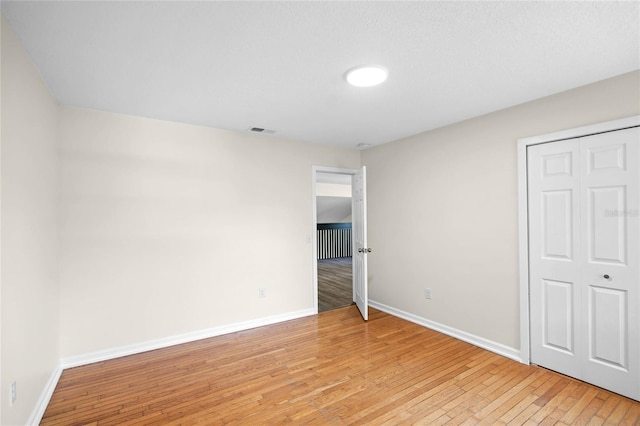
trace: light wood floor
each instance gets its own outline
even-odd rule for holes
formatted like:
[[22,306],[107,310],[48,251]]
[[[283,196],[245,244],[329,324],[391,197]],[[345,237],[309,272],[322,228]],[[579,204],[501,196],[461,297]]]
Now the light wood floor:
[[347,306],[353,303],[352,276],[352,257],[343,257],[345,258],[325,259],[318,259],[318,309],[320,313],[329,310]]
[[67,370],[63,373],[41,425],[187,425],[197,423],[208,425],[275,425],[285,423],[319,425],[358,424],[362,425],[511,424],[586,424],[637,425],[640,420],[640,403],[535,366],[526,366],[441,334],[372,309],[369,323],[362,322],[355,305],[305,318]]

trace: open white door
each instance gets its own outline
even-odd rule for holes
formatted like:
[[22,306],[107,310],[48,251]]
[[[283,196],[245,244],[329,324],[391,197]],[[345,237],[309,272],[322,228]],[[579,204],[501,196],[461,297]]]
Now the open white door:
[[372,250],[367,247],[367,226],[366,195],[366,168],[362,167],[352,178],[352,222],[354,247],[353,252],[353,276],[354,300],[364,320],[368,320],[368,285],[367,254]]

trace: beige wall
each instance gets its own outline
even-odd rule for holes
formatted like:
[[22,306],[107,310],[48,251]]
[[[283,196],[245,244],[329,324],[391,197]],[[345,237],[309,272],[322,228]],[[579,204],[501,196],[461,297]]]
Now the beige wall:
[[[375,250],[369,257],[369,297],[378,302],[444,325],[514,348],[519,348],[517,164],[516,147],[517,139],[640,114],[640,72],[634,72],[459,123],[364,151],[362,157],[368,176],[369,246]],[[423,292],[425,287],[432,288],[432,300],[426,300]]]
[[[56,143],[57,123],[56,104],[7,23],[2,19],[2,66],[1,197],[1,363],[0,398],[2,409],[0,424],[5,425],[25,424],[50,376],[56,368],[59,358],[58,340],[59,334],[57,232],[57,197],[58,163]],[[8,389],[14,379],[17,383],[17,402],[10,408]]]
[[[93,111],[62,107],[60,111],[61,179],[61,348],[63,358],[289,312],[313,308],[312,275],[312,245],[306,241],[314,232],[312,204],[312,165],[355,168],[360,166],[360,152],[222,130]],[[258,288],[267,287],[267,298],[258,298]]]

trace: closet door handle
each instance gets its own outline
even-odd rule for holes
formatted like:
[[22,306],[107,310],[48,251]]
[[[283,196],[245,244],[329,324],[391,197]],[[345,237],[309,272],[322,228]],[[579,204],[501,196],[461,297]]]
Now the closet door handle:
[[604,274],[603,277],[606,279],[610,279],[610,276],[608,274]]

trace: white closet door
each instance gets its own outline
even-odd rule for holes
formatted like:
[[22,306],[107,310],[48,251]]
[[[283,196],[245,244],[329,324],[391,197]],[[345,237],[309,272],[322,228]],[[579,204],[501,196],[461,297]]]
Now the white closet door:
[[639,274],[640,254],[639,198],[640,194],[640,128],[633,128],[586,137],[580,139],[581,171],[581,233],[583,237],[584,255],[581,260],[581,281],[584,289],[581,302],[583,308],[581,324],[584,328],[584,343],[583,380],[636,399],[640,399],[640,278]]
[[640,129],[634,128],[529,147],[528,154],[531,333],[531,361],[537,364],[597,385],[635,399],[640,399],[640,214],[640,148]]
[[580,374],[577,350],[582,338],[579,324],[581,316],[580,261],[580,231],[578,219],[579,199],[578,144],[572,140],[532,146],[528,151],[528,162],[530,237],[530,264],[531,360],[537,364],[574,377]]

